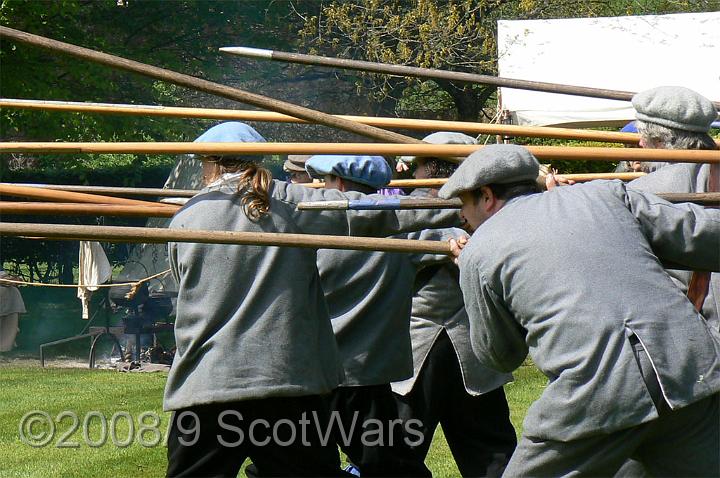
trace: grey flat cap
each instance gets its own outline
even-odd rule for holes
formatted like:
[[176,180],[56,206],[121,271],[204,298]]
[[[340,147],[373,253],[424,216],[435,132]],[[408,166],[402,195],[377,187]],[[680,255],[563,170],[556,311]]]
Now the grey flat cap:
[[[432,144],[464,144],[468,145],[473,144],[479,144],[475,138],[462,133],[441,131],[430,134],[423,138],[423,141]],[[413,162],[416,158],[416,156],[403,156],[397,159],[402,162],[409,163]]]
[[449,132],[441,131],[430,134],[423,138],[423,141],[432,144],[479,144],[475,138],[465,134],[457,132]]
[[717,118],[716,108],[710,100],[690,89],[677,86],[662,86],[640,92],[633,96],[632,104],[636,111],[636,116],[638,120],[687,131],[705,133],[709,131],[711,123]]
[[505,144],[495,144],[486,146],[470,155],[461,164],[438,193],[439,197],[446,199],[457,197],[461,192],[474,190],[489,184],[501,184],[531,180],[536,180],[539,172],[539,164],[536,158],[525,148],[517,145]]

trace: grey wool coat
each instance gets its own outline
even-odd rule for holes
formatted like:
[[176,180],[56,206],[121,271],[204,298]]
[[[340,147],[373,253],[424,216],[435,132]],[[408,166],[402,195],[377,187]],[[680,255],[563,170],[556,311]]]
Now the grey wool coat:
[[[430,274],[422,278],[412,298],[412,306],[410,322],[410,335],[412,346],[413,372],[410,378],[392,383],[393,391],[401,395],[406,395],[411,392],[426,360],[436,340],[444,330],[448,334],[459,363],[465,388],[470,395],[478,395],[491,391],[511,381],[513,376],[508,373],[501,373],[482,365],[473,351],[470,342],[470,326],[458,280],[458,267],[449,260],[427,270]],[[435,240],[445,240],[468,235],[463,230],[454,228],[423,231],[424,239]],[[429,197],[427,190],[415,190],[410,196],[417,197]]]
[[[652,173],[630,182],[628,186],[638,190],[654,193],[699,193],[708,192],[710,165],[706,164],[697,164],[682,163],[678,164],[670,164]],[[711,280],[708,292],[702,308],[702,315],[714,326],[720,330],[720,274],[711,274]],[[686,293],[692,273],[688,271],[668,270],[669,274],[674,278],[677,285]]]
[[[320,249],[318,253],[318,268],[345,374],[344,386],[361,386],[385,384],[410,377],[413,371],[413,359],[409,328],[413,285],[418,269],[440,262],[449,262],[450,258],[445,255],[392,253]],[[443,240],[424,231],[413,235],[412,239],[429,240]]]
[[540,398],[528,409],[523,434],[537,439],[567,441],[631,427],[659,417],[645,386],[628,337],[633,334],[639,338],[653,364],[664,398],[674,410],[713,395],[720,390],[720,333],[703,318],[665,272],[659,259],[694,268],[720,269],[720,211],[687,204],[672,204],[653,195],[633,190],[618,181],[596,181],[512,199],[479,227],[460,256],[461,285],[470,319],[472,346],[484,364],[501,371],[510,371],[519,366],[528,353],[550,382]]
[[[316,251],[312,249],[187,243],[169,243],[170,266],[179,285],[175,331],[177,350],[165,389],[164,410],[175,410],[203,404],[285,396],[298,396],[328,393],[340,383],[343,375],[316,265]],[[193,197],[172,219],[170,228],[348,235],[390,235],[412,230],[453,225],[458,221],[457,211],[365,211],[359,212],[327,211],[307,212],[295,210],[299,201],[360,199],[362,194],[313,189],[274,180],[270,189],[270,214],[255,222],[250,221],[243,212],[233,182],[222,183],[218,188]]]

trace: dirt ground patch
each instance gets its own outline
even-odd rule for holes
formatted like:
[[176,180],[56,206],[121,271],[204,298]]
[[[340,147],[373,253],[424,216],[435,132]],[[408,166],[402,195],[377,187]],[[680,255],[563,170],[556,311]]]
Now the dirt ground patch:
[[[46,367],[59,368],[88,368],[88,363],[86,359],[85,360],[73,357],[55,357],[51,359],[46,359],[45,364]],[[42,367],[39,358],[27,357],[8,357],[0,355],[0,367],[6,366],[21,367]]]
[[[45,368],[89,368],[87,358],[72,357],[64,356],[54,356],[56,357],[46,358],[45,363]],[[8,366],[17,367],[34,367],[41,368],[41,363],[39,357],[25,356],[8,356],[0,353],[0,367]],[[109,368],[110,362],[98,362],[96,368]]]

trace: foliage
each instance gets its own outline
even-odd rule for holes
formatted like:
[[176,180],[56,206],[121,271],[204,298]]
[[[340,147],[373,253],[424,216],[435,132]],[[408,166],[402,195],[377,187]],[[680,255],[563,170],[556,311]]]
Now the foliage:
[[[218,54],[217,47],[243,39],[267,38],[274,42],[290,34],[292,22],[288,21],[288,5],[283,2],[196,1],[189,0],[166,2],[147,0],[108,1],[68,0],[41,2],[30,0],[3,0],[0,4],[0,23],[6,26],[195,76],[222,81],[229,63],[228,57]],[[117,103],[186,105],[193,106],[196,101],[208,102],[208,97],[173,85],[148,79],[63,55],[3,40],[0,50],[2,97]],[[201,128],[199,120],[36,112],[3,108],[0,118],[2,139],[17,139],[35,141],[178,141],[191,140]],[[255,70],[248,70],[244,75],[251,79],[258,74]]]
[[[181,21],[186,27],[191,17],[188,10],[195,2],[133,2],[132,7],[118,7],[115,2],[91,2],[76,0],[45,2],[6,0],[0,4],[0,22],[10,27],[138,60],[162,65],[176,69],[203,70],[195,58],[199,54],[192,50],[184,51],[188,41],[197,41],[203,33],[202,28],[186,31],[181,30]],[[131,103],[182,103],[182,96],[176,87],[118,72],[102,66],[3,40],[0,50],[2,95],[8,97],[61,100]],[[192,123],[169,119],[158,120],[146,118],[75,114],[4,109],[0,117],[3,139],[39,141],[122,141],[185,140],[192,129]],[[141,185],[142,168],[154,168],[159,160],[168,171],[175,159],[166,156],[146,165],[147,158],[140,156],[127,157],[122,160],[108,155],[69,157],[65,155],[45,155],[40,159],[26,153],[1,162],[0,170],[3,180],[14,180],[30,167],[41,176],[33,182],[62,175],[61,170],[74,177],[71,183],[87,183],[94,173],[109,164],[119,167],[122,162],[134,166],[130,173],[119,175],[123,185]],[[159,20],[163,18],[178,22],[176,26]]]
[[[225,0],[160,2],[151,0],[103,1],[73,0],[40,1],[30,0],[0,0],[0,24],[16,29],[177,71],[222,82],[229,76],[235,81],[253,80],[261,74],[255,69],[247,69],[239,75],[228,73],[229,58],[218,54],[216,47],[257,38],[269,43],[261,46],[276,47],[298,29],[293,22],[302,20],[283,2],[264,1],[242,2]],[[0,45],[0,97],[182,106],[199,106],[210,101],[207,96],[175,86],[3,39]],[[32,111],[3,108],[0,112],[0,140],[45,141],[189,141],[212,122],[205,120],[195,120]],[[64,155],[0,154],[0,181],[117,186],[161,187],[177,157],[168,155],[101,154]],[[34,280],[70,282],[78,248],[73,243],[5,238],[0,243],[0,256],[5,260],[12,258],[15,268]],[[96,218],[12,217],[12,221],[96,223]],[[124,261],[127,249],[126,245],[111,245],[109,251],[112,262]],[[142,225],[143,221],[110,219],[113,224]]]
[[[362,0],[346,1],[334,0],[323,7],[319,15],[308,18],[301,32],[304,47],[311,53],[346,58],[491,75],[497,75],[497,19],[538,19],[653,14],[712,10],[720,7],[719,1],[657,0],[618,1],[557,0],[550,2],[539,0],[418,0],[414,1],[392,0]],[[474,121],[493,118],[496,109],[495,88],[433,80],[394,77],[362,72],[357,83],[358,89],[369,93],[374,100],[393,104],[395,112],[400,116],[441,118]],[[562,162],[553,165],[565,172],[592,172],[611,171],[614,166],[610,162]],[[560,144],[552,140],[515,140],[519,144]]]
[[[717,6],[718,1],[660,0],[616,1],[555,0],[551,2],[540,0],[363,0],[347,1],[335,0],[323,7],[321,14],[309,17],[300,33],[305,47],[312,53],[378,62],[492,75],[497,75],[496,28],[498,19],[530,19],[584,17],[703,11]],[[490,119],[495,112],[485,113],[484,109],[495,104],[493,87],[437,80],[430,81],[363,73],[357,87],[369,92],[376,101],[397,101],[397,113],[475,121],[483,116]]]
[[[445,2],[422,0],[415,2],[367,0],[356,2],[333,2],[323,9],[322,15],[310,18],[301,33],[305,45],[311,52],[379,62],[489,74],[494,74],[496,70],[493,31],[501,1],[465,0]],[[362,86],[370,91],[375,99],[382,100],[388,97],[399,98],[407,86],[425,89],[423,96],[440,90],[451,99],[459,118],[473,120],[478,118],[480,109],[495,89],[479,85],[460,84],[442,80],[431,82],[377,75],[364,74]]]

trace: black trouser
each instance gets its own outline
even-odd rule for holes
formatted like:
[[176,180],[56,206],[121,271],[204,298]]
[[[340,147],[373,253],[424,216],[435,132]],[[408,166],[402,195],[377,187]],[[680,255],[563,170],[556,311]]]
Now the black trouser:
[[211,476],[236,477],[246,457],[252,459],[257,476],[346,476],[340,469],[339,453],[332,436],[328,431],[328,402],[326,397],[316,396],[270,398],[192,407],[175,412],[168,438],[168,477]]
[[368,386],[342,387],[332,392],[331,411],[336,413],[343,425],[345,432],[344,437],[338,427],[334,427],[337,443],[353,464],[359,468],[362,477],[376,477],[380,476],[393,477],[430,477],[431,474],[422,461],[415,460],[411,450],[405,441],[404,424],[400,422],[396,403],[389,384]]
[[459,362],[453,346],[447,334],[444,330],[436,340],[410,393],[404,396],[395,394],[399,409],[400,418],[404,420],[416,419],[421,421],[425,440],[419,445],[412,447],[416,460],[424,462],[438,423],[442,425],[445,437],[461,474],[465,476],[497,476],[501,475],[517,444],[515,430],[510,421],[508,404],[502,387],[478,396],[470,395],[465,389]]

